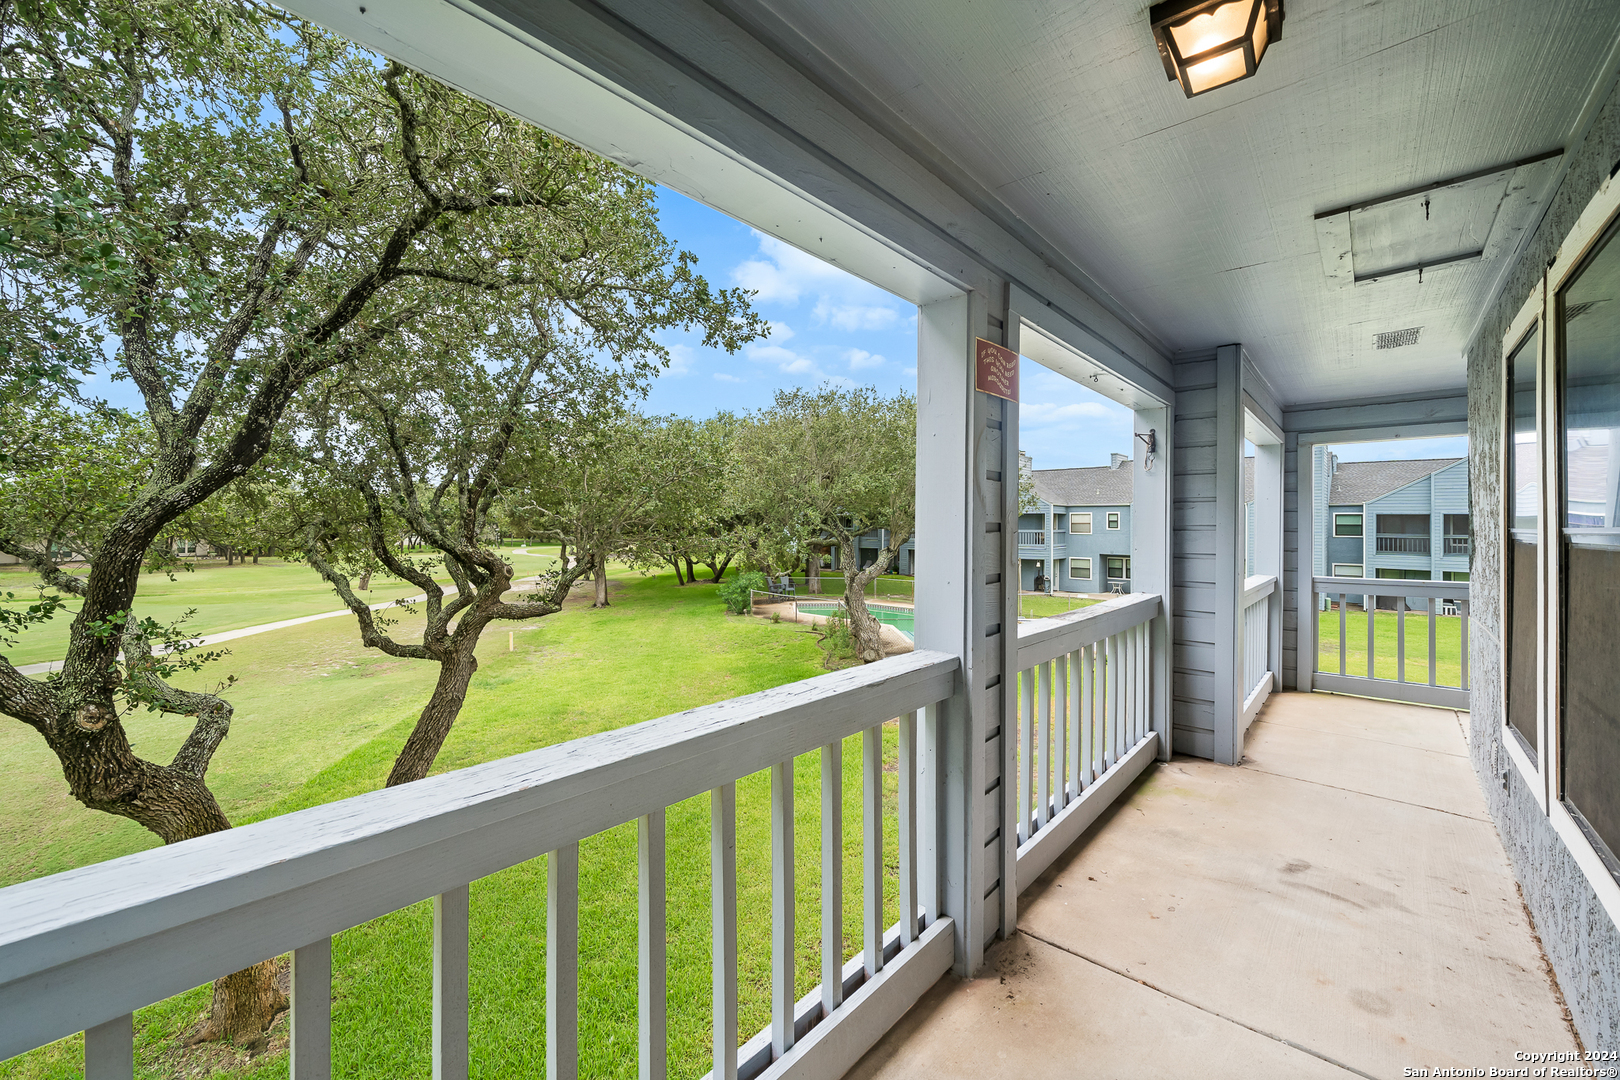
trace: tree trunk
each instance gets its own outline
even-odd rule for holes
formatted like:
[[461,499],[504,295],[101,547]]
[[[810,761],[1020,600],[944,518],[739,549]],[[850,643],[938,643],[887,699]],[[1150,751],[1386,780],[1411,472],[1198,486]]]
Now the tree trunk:
[[[478,633],[470,633],[466,639],[453,645],[452,651],[441,663],[441,670],[433,693],[395,762],[387,782],[389,787],[425,778],[464,704],[468,686],[478,664],[473,651],[478,639]],[[464,632],[458,626],[457,637]]]
[[687,580],[683,578],[682,573],[679,556],[671,556],[670,561],[675,570],[678,586],[683,586],[687,584]]
[[685,557],[686,569],[686,573],[688,582],[692,582],[696,580],[694,563],[692,557],[689,555]]
[[869,663],[882,659],[884,653],[881,637],[881,625],[868,609],[864,595],[864,586],[885,572],[897,553],[892,549],[886,547],[879,550],[873,564],[858,572],[852,573],[846,570],[844,600],[857,656],[862,662]]
[[727,554],[720,562],[718,566],[712,561],[706,564],[713,572],[710,582],[714,584],[719,584],[732,558],[731,554]]
[[609,606],[607,595],[607,579],[605,567],[606,557],[597,557],[594,574],[595,590],[595,598],[593,607],[602,608]]
[[361,576],[356,585],[357,591],[369,591],[369,583],[372,573],[368,568]]
[[252,556],[253,564],[258,565],[262,549],[258,548],[255,548]]
[[569,565],[567,550],[567,543],[565,539],[560,544],[559,550],[560,568],[564,570],[568,569]]
[[806,589],[807,593],[814,595],[819,593],[821,589],[820,573],[821,569],[821,548],[813,547],[807,563],[807,576]]

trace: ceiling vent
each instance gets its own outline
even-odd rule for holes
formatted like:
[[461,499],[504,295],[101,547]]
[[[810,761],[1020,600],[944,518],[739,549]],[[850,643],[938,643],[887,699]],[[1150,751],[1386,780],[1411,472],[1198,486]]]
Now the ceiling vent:
[[1374,335],[1375,348],[1379,350],[1392,349],[1417,344],[1422,327],[1414,327],[1400,330],[1381,333]]

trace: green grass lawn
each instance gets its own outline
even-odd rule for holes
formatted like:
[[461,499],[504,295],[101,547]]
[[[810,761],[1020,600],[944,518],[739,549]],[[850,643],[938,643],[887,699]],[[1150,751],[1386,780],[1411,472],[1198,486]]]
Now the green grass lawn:
[[[1436,684],[1455,687],[1461,684],[1461,617],[1440,615],[1435,618],[1436,650]],[[1397,679],[1399,650],[1397,612],[1378,609],[1374,614],[1373,664],[1375,677],[1392,680]],[[1428,683],[1428,615],[1422,612],[1405,614],[1405,681]],[[1351,606],[1345,610],[1345,636],[1344,673],[1353,676],[1367,676],[1367,613]],[[1317,671],[1336,674],[1340,671],[1339,636],[1339,610],[1319,611]]]
[[1023,618],[1044,618],[1091,606],[1099,602],[1097,600],[1037,594],[1021,594],[1019,600],[1019,615]]
[[[136,614],[166,623],[181,618],[188,609],[196,609],[185,630],[202,635],[337,610],[343,606],[333,589],[307,564],[290,563],[278,558],[264,558],[258,563],[243,563],[227,567],[222,561],[202,560],[176,570],[172,579],[165,573],[143,573],[137,594]],[[2,652],[13,664],[21,665],[63,658],[76,602],[70,602],[66,610],[48,623],[26,630],[14,648]],[[18,593],[24,605],[34,599],[33,574],[22,567],[0,567],[0,592]],[[419,593],[415,587],[382,574],[372,577],[369,591],[372,604]],[[549,554],[517,555],[507,552],[520,575],[530,575],[555,562],[555,547]],[[438,580],[448,584],[450,576],[440,573]]]
[[[468,702],[436,765],[438,773],[819,674],[821,654],[804,628],[725,615],[712,586],[674,587],[672,573],[646,578],[620,572],[608,610],[580,607],[513,629],[514,651],[503,628],[486,634]],[[207,677],[236,673],[234,725],[208,776],[233,822],[251,821],[379,788],[432,683],[433,664],[389,659],[361,648],[350,620],[333,619],[244,639]],[[350,1077],[428,1076],[430,1046],[431,909],[420,903],[339,935],[334,941],[334,1075]],[[472,884],[472,1054],[474,1075],[493,1078],[544,1072],[545,860],[540,857]],[[590,837],[581,844],[581,1066],[583,1076],[634,1076],[636,1068],[636,888],[634,823]],[[57,765],[35,733],[19,724],[0,730],[0,883],[9,883],[154,846],[137,826],[77,807],[67,796]],[[673,1076],[698,1077],[708,1070],[710,977],[707,795],[670,807],[668,821],[670,1062]],[[738,784],[740,1031],[745,1039],[769,1022],[769,776],[761,772]],[[203,1015],[208,989],[202,987],[137,1013],[137,1076],[187,1076],[210,1062],[225,1076],[285,1077],[285,1019],[269,1052],[256,1059],[220,1049],[176,1050],[177,1037]],[[796,763],[796,858],[797,993],[819,982],[819,756],[812,753]],[[845,956],[860,947],[860,739],[850,739],[844,750]],[[82,1044],[75,1037],[1,1064],[0,1077],[40,1079],[82,1076]],[[145,714],[129,723],[139,752],[161,759],[183,739],[184,724]],[[886,771],[886,926],[896,920],[895,773]],[[895,729],[886,728],[886,758],[893,766]]]

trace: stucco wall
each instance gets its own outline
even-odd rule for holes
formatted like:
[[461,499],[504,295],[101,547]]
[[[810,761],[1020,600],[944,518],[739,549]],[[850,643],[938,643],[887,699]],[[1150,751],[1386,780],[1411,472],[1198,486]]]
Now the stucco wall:
[[1526,788],[1501,745],[1503,718],[1501,669],[1504,653],[1500,630],[1503,556],[1501,471],[1502,435],[1502,336],[1576,219],[1620,158],[1620,97],[1612,91],[1585,141],[1571,150],[1569,170],[1544,218],[1468,349],[1471,513],[1474,547],[1470,656],[1472,681],[1470,754],[1487,801],[1545,949],[1587,1048],[1620,1049],[1620,935],[1573,859]]

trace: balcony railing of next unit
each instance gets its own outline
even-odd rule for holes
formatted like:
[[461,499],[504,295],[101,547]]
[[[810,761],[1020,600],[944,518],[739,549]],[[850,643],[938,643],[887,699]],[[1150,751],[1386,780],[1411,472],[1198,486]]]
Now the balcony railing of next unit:
[[1272,607],[1281,601],[1277,576],[1257,575],[1246,579],[1242,600],[1244,676],[1244,726],[1254,718],[1274,687],[1276,666],[1272,651]]
[[1149,727],[1153,662],[1150,625],[1162,608],[1159,595],[1141,594],[1103,603],[1072,614],[1021,624],[1018,645],[1019,730],[1017,748],[1017,886],[1021,890],[1034,881],[1156,756],[1159,735]]
[[[469,1073],[469,883],[535,857],[547,855],[545,1051],[548,1080],[575,1080],[579,1071],[579,841],[625,822],[638,823],[638,1075],[659,1080],[667,1075],[665,810],[707,792],[710,809],[713,1080],[841,1077],[954,962],[954,923],[941,909],[946,861],[940,838],[941,800],[954,800],[940,753],[940,703],[955,692],[961,665],[951,653],[919,651],[5,888],[0,893],[0,1061],[83,1029],[87,1078],[127,1080],[133,1076],[133,1010],[264,959],[292,952],[290,1078],[299,1080],[331,1076],[332,935],[398,909],[432,898],[432,1074],[440,1080],[466,1080]],[[1021,804],[1034,837],[1019,847],[1014,889],[1028,884],[1151,759],[1157,733],[1148,731],[1150,651],[1145,623],[1161,610],[1157,596],[1135,596],[1019,627],[1018,662],[1030,678],[1043,671],[1040,702],[1048,703],[1055,669],[1067,673],[1056,758],[1042,712],[1040,813]],[[770,774],[770,1026],[738,1047],[737,781],[766,769]],[[821,986],[794,999],[794,760],[818,750],[821,770]],[[843,957],[843,740],[862,738],[861,952]],[[898,923],[883,927],[884,854],[883,726],[897,717]]]
[[1443,539],[1442,553],[1446,556],[1467,556],[1471,554],[1471,545],[1469,536],[1453,535],[1445,535]]
[[[1469,582],[1317,577],[1313,581],[1313,607],[1317,612],[1317,658],[1312,686],[1319,689],[1463,709],[1469,708],[1468,636],[1469,632]],[[1408,627],[1414,621],[1420,639],[1414,650]]]
[[1426,555],[1430,554],[1430,537],[1423,535],[1385,535],[1381,534],[1376,536],[1376,551],[1381,554],[1405,554]]
[[1017,535],[1017,541],[1020,546],[1046,546],[1046,531],[1018,530]]

